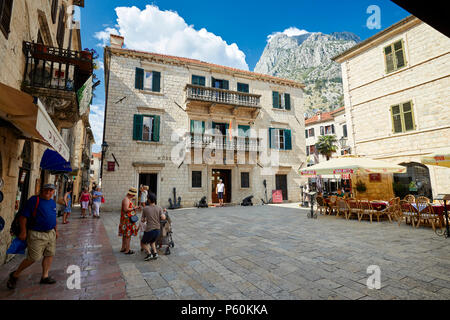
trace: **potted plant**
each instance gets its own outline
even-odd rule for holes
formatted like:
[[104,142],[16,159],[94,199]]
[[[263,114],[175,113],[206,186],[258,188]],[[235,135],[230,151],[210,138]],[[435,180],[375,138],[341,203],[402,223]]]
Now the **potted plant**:
[[365,183],[360,180],[358,180],[356,184],[356,189],[358,192],[363,193],[367,191],[367,188]]

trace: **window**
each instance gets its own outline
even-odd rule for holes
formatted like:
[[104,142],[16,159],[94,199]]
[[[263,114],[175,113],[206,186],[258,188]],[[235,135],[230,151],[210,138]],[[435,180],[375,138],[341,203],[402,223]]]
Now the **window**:
[[406,66],[406,62],[405,55],[403,40],[400,40],[384,48],[384,52],[386,65],[386,72],[389,73],[397,70],[402,68]]
[[63,4],[60,9],[59,16],[58,26],[57,33],[57,42],[59,46],[59,48],[62,48],[64,44],[65,28],[65,7]]
[[308,133],[309,137],[314,137],[315,136],[315,132],[314,128],[310,128]]
[[240,125],[238,127],[238,136],[240,137],[244,137],[249,138],[250,136],[250,126]]
[[161,73],[156,71],[147,71],[143,69],[139,68],[136,68],[135,88],[141,90],[143,90],[155,92],[160,92],[161,90]]
[[191,133],[200,134],[204,134],[205,132],[205,123],[204,121],[192,120],[191,121],[191,126],[190,131]]
[[200,171],[192,171],[192,188],[202,188],[202,172]]
[[249,93],[249,86],[248,84],[238,83],[237,84],[237,90],[238,92]]
[[321,126],[320,129],[320,135],[322,136],[326,135],[330,135],[335,134],[335,129],[334,125],[331,125],[327,126]]
[[53,24],[57,23],[56,22],[57,14],[58,3],[58,0],[52,0],[51,9],[51,15]]
[[348,136],[347,125],[343,125],[343,136],[347,138]]
[[138,141],[148,141],[159,142],[160,138],[160,116],[150,115],[134,115],[133,136],[133,140]]
[[213,77],[212,76],[211,85],[214,89],[215,88],[227,90],[229,90],[229,81],[227,80],[216,79]]
[[316,151],[315,146],[316,145],[310,145],[312,146],[307,146],[306,149],[306,154],[307,156],[312,155],[314,155]]
[[271,149],[284,150],[292,150],[292,137],[291,130],[283,129],[275,129],[271,128],[270,130],[269,128],[269,135],[270,147]]
[[305,137],[308,138],[309,137],[308,134],[308,130],[305,130]]
[[13,0],[0,0],[0,28],[6,39],[8,39],[10,31],[10,25],[12,13],[13,5]]
[[292,110],[291,109],[291,101],[290,94],[284,93],[284,94],[274,91],[273,94],[273,108],[278,109]]
[[391,112],[393,127],[393,133],[400,133],[415,130],[415,124],[413,110],[411,101],[405,103],[397,105],[391,106]]
[[192,83],[193,85],[204,86],[206,85],[206,78],[202,76],[192,75]]
[[248,172],[241,172],[241,188],[250,188],[250,173]]

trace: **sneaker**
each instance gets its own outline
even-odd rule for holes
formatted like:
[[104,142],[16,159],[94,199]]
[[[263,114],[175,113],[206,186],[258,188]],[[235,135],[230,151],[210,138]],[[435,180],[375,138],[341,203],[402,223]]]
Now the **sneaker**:
[[156,253],[154,253],[153,256],[152,260],[156,260],[158,258],[158,254]]
[[16,272],[14,271],[10,273],[9,278],[7,282],[7,285],[8,289],[12,290],[15,289],[17,284],[18,278],[17,278],[12,275]]
[[52,279],[54,278],[48,277],[44,279],[44,278],[41,279],[40,284],[46,284],[51,285],[56,283],[56,280]]
[[145,261],[149,261],[153,259],[153,258],[152,254],[148,254],[144,260]]

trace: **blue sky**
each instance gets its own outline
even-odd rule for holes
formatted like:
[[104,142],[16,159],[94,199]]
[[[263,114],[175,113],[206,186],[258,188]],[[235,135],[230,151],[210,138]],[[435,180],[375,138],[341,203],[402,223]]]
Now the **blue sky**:
[[[151,1],[141,0],[107,0],[99,1],[87,0],[81,12],[81,31],[83,48],[95,48],[100,56],[99,61],[103,61],[102,41],[100,32],[115,29],[116,33],[124,34],[127,47],[151,51],[168,51],[163,53],[184,56],[188,56],[206,61],[253,70],[267,44],[268,36],[276,32],[282,32],[291,27],[312,32],[328,33],[347,31],[355,33],[363,40],[390,26],[410,14],[389,0],[360,0],[324,1],[314,0],[242,1],[231,0],[220,2],[201,0],[196,1],[176,0]],[[96,90],[91,113],[91,122],[96,138],[95,152],[99,152],[102,136],[102,125],[104,102],[103,69],[98,69],[97,74],[102,83]],[[370,5],[377,5],[381,10],[381,29],[368,30],[367,21],[370,15],[366,11]],[[134,9],[122,9],[119,13],[121,18],[119,22],[116,7],[138,7]],[[151,9],[146,10],[146,5],[153,5]],[[150,44],[144,42],[151,38]]]

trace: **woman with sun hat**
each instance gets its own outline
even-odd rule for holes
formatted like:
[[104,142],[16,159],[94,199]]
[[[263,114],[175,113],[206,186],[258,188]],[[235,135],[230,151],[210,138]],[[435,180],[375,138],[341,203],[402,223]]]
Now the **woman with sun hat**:
[[130,249],[131,236],[137,236],[139,227],[138,223],[139,219],[137,219],[134,223],[132,217],[136,215],[136,211],[141,210],[141,207],[135,207],[132,201],[137,197],[138,193],[136,188],[132,187],[129,190],[126,196],[122,202],[121,215],[119,227],[119,236],[122,237],[122,247],[121,252],[129,255],[134,254],[134,251]]

